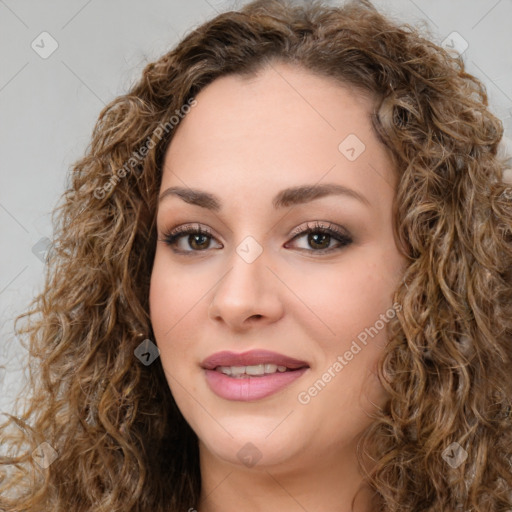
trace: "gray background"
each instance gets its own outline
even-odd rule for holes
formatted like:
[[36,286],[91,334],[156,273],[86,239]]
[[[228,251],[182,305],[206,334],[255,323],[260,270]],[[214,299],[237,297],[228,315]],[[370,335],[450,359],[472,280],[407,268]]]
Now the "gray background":
[[[97,116],[104,105],[127,90],[138,77],[144,65],[166,52],[190,30],[223,10],[246,3],[209,0],[151,0],[146,2],[131,0],[56,0],[50,1],[0,0],[0,223],[1,229],[0,276],[0,411],[11,411],[13,397],[21,387],[27,357],[13,334],[13,321],[42,287],[46,243],[53,234],[49,214],[64,190],[68,169],[84,152]],[[435,42],[452,45],[461,50],[465,40],[468,46],[462,55],[469,71],[486,83],[492,111],[503,120],[509,145],[512,134],[512,0],[375,0],[373,4],[395,19],[415,24],[426,21]],[[48,57],[53,44],[59,47]]]

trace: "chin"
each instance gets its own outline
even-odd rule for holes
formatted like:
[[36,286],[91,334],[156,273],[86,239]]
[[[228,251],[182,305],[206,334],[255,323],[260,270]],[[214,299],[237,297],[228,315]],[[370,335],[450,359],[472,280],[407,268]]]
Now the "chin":
[[263,436],[256,438],[247,435],[245,438],[239,437],[235,442],[232,438],[222,440],[214,439],[202,441],[202,445],[215,457],[229,464],[243,467],[261,469],[283,464],[295,455],[296,446],[289,446],[284,439],[280,438],[273,440],[267,439]]

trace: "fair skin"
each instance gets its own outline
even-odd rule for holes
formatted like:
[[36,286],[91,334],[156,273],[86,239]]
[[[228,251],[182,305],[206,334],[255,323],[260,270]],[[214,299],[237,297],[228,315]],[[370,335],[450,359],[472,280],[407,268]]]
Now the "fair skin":
[[[371,511],[368,492],[357,493],[363,481],[356,460],[357,437],[371,422],[369,415],[388,400],[376,376],[377,363],[386,344],[386,328],[381,328],[383,314],[394,315],[392,293],[399,283],[405,262],[396,245],[392,229],[392,207],[396,177],[389,155],[373,132],[369,115],[374,105],[368,96],[297,67],[276,62],[253,77],[228,76],[216,80],[198,94],[197,103],[180,123],[166,153],[160,195],[170,187],[194,188],[217,196],[219,210],[188,203],[176,194],[167,194],[159,203],[157,215],[158,240],[150,288],[151,321],[167,381],[180,410],[199,438],[202,490],[198,512],[283,510],[289,512]],[[201,363],[209,356],[220,351],[243,352],[263,348],[306,362],[308,367],[296,380],[267,397],[246,401],[221,397],[210,388]],[[278,191],[291,187],[328,184],[340,185],[356,193],[332,194],[275,208],[272,202]],[[171,247],[164,240],[168,232],[185,225],[210,231],[211,236],[183,235]],[[377,325],[376,331],[353,357],[347,353],[358,335]],[[248,235],[256,241],[240,247],[262,253],[250,263],[236,250]],[[366,145],[363,151],[350,139],[356,151],[339,149],[339,144],[351,133]],[[314,230],[318,225],[337,228],[345,235],[342,241]],[[293,229],[313,227],[313,234],[296,236]],[[307,392],[319,379],[324,381],[320,391]],[[255,456],[253,465],[238,453]],[[342,371],[333,364],[343,359]]]

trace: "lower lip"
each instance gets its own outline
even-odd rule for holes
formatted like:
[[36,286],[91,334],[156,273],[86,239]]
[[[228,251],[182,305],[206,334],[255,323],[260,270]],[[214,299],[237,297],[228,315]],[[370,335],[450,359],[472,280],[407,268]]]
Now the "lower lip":
[[212,391],[220,397],[228,400],[239,401],[252,401],[261,399],[276,393],[290,384],[302,376],[308,369],[307,367],[298,370],[282,372],[261,376],[252,376],[240,378],[234,378],[220,372],[213,370],[205,370],[206,380]]

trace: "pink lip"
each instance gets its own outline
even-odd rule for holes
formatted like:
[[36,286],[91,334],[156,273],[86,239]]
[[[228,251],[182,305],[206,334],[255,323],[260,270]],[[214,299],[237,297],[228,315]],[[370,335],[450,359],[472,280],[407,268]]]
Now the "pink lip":
[[[206,381],[213,392],[224,399],[238,401],[253,401],[267,397],[279,391],[300,377],[309,369],[309,365],[305,362],[276,353],[264,350],[255,350],[238,354],[226,351],[216,353],[204,360],[201,366],[205,369]],[[294,371],[279,372],[262,376],[252,376],[237,378],[229,376],[214,370],[219,366],[245,366],[265,363],[285,366]]]
[[281,354],[265,350],[253,350],[242,353],[236,353],[228,351],[224,351],[213,354],[205,359],[200,365],[207,370],[212,370],[219,366],[245,366],[269,363],[270,364],[275,364],[279,366],[285,366],[291,369],[297,369],[309,366],[307,362],[298,360]]

